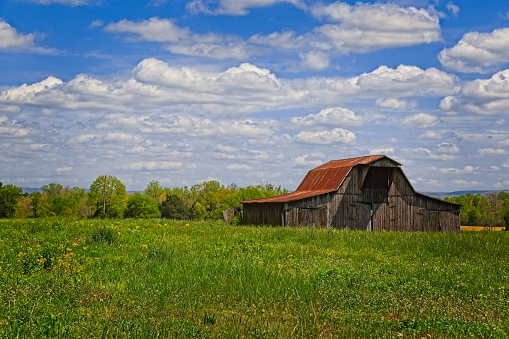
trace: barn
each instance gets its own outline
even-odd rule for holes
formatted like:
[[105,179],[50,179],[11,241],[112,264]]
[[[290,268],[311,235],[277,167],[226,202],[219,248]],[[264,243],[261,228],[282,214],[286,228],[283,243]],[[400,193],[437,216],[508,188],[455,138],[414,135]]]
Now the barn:
[[246,224],[260,225],[307,226],[344,228],[373,231],[460,231],[460,206],[416,192],[401,169],[401,164],[384,155],[370,155],[361,157],[330,161],[309,171],[295,192],[284,195],[257,200],[243,201],[243,219]]

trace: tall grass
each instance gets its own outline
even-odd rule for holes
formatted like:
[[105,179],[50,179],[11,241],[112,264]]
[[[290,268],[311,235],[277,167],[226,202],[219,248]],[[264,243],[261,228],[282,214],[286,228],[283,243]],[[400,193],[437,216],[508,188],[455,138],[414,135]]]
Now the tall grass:
[[173,338],[282,338],[423,337],[504,338],[509,336],[509,232],[415,233],[373,233],[311,228],[232,227],[210,222],[172,222],[161,220],[88,221],[57,219],[0,221],[0,337]]

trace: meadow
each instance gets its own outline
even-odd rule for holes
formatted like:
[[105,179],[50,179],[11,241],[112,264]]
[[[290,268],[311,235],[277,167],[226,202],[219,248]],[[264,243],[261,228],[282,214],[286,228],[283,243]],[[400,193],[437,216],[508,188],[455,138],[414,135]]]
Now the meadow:
[[49,218],[0,220],[0,337],[5,338],[395,338],[509,338],[509,232],[410,233],[368,232],[329,229],[228,226],[218,222],[194,222],[159,220],[78,220]]

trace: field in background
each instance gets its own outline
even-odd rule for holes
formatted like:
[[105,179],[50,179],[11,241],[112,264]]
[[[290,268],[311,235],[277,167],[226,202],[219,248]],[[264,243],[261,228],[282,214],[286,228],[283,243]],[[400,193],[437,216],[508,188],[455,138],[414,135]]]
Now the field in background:
[[460,230],[463,231],[505,231],[506,229],[506,227],[500,227],[482,226],[460,226]]
[[27,219],[23,220],[0,220],[0,337],[49,338],[238,338],[393,338],[397,337],[466,338],[509,338],[509,232],[410,233],[368,232],[309,228],[235,227],[213,222],[182,222],[159,220],[103,220]]

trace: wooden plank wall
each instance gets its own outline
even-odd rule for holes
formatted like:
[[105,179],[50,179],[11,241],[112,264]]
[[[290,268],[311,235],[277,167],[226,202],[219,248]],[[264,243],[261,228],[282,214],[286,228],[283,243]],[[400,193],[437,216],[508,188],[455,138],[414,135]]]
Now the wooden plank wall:
[[[362,181],[366,176],[366,166],[356,166],[350,172],[337,192],[322,195],[286,203],[276,203],[244,204],[244,221],[249,224],[267,225],[304,226],[347,228],[361,230],[392,231],[459,231],[459,206],[426,196],[415,192],[399,167],[395,168],[388,189],[362,189]],[[395,165],[391,162],[385,165]]]

